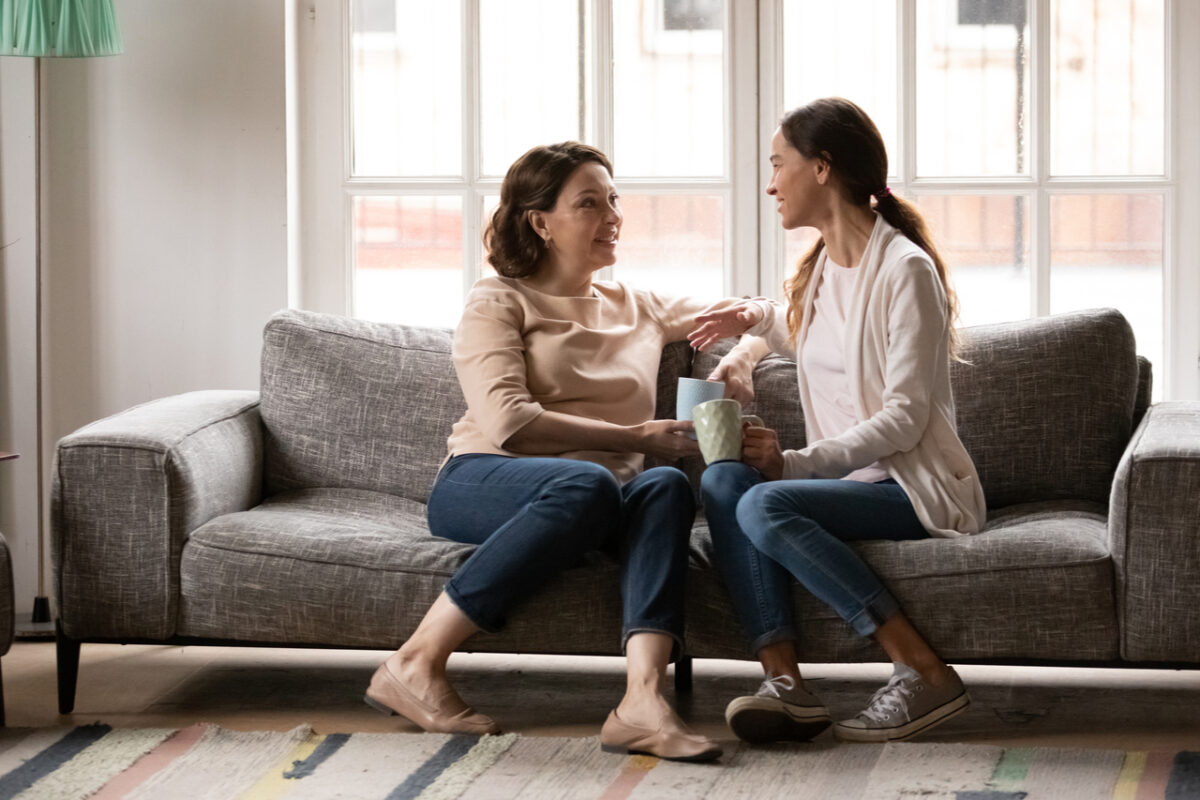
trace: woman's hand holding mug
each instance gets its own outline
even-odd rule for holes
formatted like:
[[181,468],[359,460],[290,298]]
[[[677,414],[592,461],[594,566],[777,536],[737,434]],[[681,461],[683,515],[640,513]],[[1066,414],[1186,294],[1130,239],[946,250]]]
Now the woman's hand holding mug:
[[763,427],[744,427],[742,443],[742,461],[758,470],[769,480],[780,480],[783,476],[784,459],[776,430]]

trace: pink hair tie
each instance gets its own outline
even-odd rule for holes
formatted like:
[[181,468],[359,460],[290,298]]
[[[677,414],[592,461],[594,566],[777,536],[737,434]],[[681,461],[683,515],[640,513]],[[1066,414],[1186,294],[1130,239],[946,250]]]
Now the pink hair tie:
[[877,200],[881,200],[892,195],[890,187],[886,186],[884,188],[873,193]]

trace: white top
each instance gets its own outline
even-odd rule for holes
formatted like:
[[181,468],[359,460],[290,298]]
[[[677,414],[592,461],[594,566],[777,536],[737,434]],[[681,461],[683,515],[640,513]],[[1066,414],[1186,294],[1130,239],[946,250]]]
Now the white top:
[[[826,267],[822,272],[814,301],[812,322],[799,357],[799,368],[807,377],[813,404],[812,411],[818,428],[831,436],[840,435],[859,423],[847,376],[844,346],[846,321],[850,310],[860,269],[844,267],[826,257]],[[844,475],[845,479],[871,483],[887,479],[889,474],[877,461],[867,466]]]
[[[843,343],[847,379],[859,423],[837,434],[825,431],[816,418],[812,391],[803,369],[798,365],[798,380],[808,444],[804,449],[785,451],[784,478],[841,477],[878,461],[907,493],[919,518],[931,535],[948,537],[979,532],[985,523],[986,505],[976,469],[957,434],[949,371],[949,323],[943,286],[928,255],[878,215],[859,267],[861,271],[846,319]],[[765,338],[774,351],[796,357],[788,339],[785,309],[775,303],[775,311],[748,332]],[[821,254],[802,304],[803,320],[797,339],[801,352],[814,320],[814,299],[828,260]]]

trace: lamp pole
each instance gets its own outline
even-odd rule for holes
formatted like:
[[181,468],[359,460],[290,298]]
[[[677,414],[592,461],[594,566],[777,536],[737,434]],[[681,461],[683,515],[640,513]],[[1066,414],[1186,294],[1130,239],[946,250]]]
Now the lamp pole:
[[53,633],[48,595],[45,588],[45,555],[46,529],[44,493],[45,475],[45,432],[43,398],[43,275],[42,252],[42,205],[41,201],[42,171],[41,110],[41,57],[34,57],[34,155],[35,273],[34,277],[35,297],[35,367],[36,375],[35,390],[36,440],[37,508],[37,589],[31,614],[29,633]]
[[86,4],[68,6],[60,0],[27,0],[19,4],[0,0],[0,56],[33,57],[34,215],[34,284],[35,398],[37,521],[37,589],[29,626],[18,625],[18,632],[35,634],[53,633],[49,601],[45,588],[45,553],[46,533],[45,486],[46,446],[45,440],[43,344],[42,150],[41,111],[42,82],[41,61],[43,57],[86,57],[115,55],[123,52],[123,45],[113,8],[113,0],[91,0]]

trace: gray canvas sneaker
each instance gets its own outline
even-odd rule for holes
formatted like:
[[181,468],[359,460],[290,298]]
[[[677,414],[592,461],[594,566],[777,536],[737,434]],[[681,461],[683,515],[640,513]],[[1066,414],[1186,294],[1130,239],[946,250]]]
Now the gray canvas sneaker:
[[736,698],[728,704],[725,715],[727,723],[738,738],[751,743],[760,743],[778,741],[809,741],[832,723],[826,707],[814,696],[795,682],[790,676],[768,676],[761,685],[755,695]]
[[902,663],[895,663],[893,675],[888,684],[875,693],[868,707],[852,719],[839,722],[834,726],[834,736],[841,740],[859,742],[884,742],[905,740],[917,735],[958,714],[969,705],[970,699],[957,673],[951,668],[950,678],[942,687],[934,687],[925,683],[917,672]]

